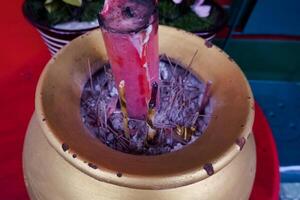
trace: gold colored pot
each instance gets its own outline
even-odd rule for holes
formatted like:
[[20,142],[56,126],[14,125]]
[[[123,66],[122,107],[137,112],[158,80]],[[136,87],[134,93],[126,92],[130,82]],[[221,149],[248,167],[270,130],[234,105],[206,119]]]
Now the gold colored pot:
[[[212,81],[212,96],[213,116],[206,131],[200,138],[190,145],[178,151],[158,156],[141,156],[122,153],[111,149],[92,137],[82,123],[80,115],[80,98],[83,87],[89,76],[88,60],[92,63],[99,61],[103,63],[107,61],[106,53],[100,31],[93,31],[74,40],[50,60],[42,74],[37,87],[35,103],[35,112],[29,125],[24,146],[23,161],[25,180],[31,199],[46,200],[78,200],[118,200],[151,200],[155,199],[164,200],[192,200],[207,199],[211,200],[224,199],[248,199],[251,191],[255,175],[256,161],[255,144],[251,132],[254,119],[254,102],[250,87],[240,69],[226,54],[216,47],[206,44],[205,41],[194,35],[177,29],[161,26],[159,30],[160,41],[160,52],[187,65],[196,51],[198,52],[191,66],[192,72],[204,81]],[[92,72],[97,71],[102,65],[92,65]]]

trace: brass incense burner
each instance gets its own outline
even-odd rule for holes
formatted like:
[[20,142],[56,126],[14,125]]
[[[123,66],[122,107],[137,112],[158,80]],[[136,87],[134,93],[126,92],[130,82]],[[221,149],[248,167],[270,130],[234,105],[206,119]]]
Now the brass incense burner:
[[[205,41],[194,35],[177,29],[161,26],[159,30],[160,53],[165,54],[182,62],[185,66],[189,66],[190,56],[198,50],[190,69],[196,76],[205,82],[212,81],[210,88],[213,116],[204,134],[193,143],[177,151],[157,156],[146,156],[132,155],[113,150],[90,136],[80,117],[80,98],[84,85],[89,77],[89,70],[85,67],[87,58],[92,62],[99,61],[103,64],[107,61],[107,57],[100,31],[93,31],[74,40],[49,61],[40,78],[36,92],[35,105],[35,112],[29,125],[24,145],[23,162],[25,181],[31,199],[40,200],[78,199],[87,200],[99,199],[146,200],[158,199],[162,200],[225,199],[248,199],[251,191],[256,169],[256,156],[254,139],[251,133],[254,119],[254,100],[248,82],[238,66],[229,56],[215,46],[205,45]],[[193,127],[187,128],[177,127],[177,133],[188,139],[193,132]],[[91,68],[92,73],[99,70],[100,64]],[[149,115],[151,120],[151,111]]]

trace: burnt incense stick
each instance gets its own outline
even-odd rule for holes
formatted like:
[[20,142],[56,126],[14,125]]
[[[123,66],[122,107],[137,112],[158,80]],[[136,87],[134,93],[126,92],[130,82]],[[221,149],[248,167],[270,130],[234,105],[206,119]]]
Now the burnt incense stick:
[[158,85],[155,81],[153,84],[152,82],[152,86],[151,97],[148,106],[147,120],[148,128],[148,140],[153,140],[156,134],[156,130],[154,128],[153,122],[156,110],[157,102]]
[[158,86],[157,82],[156,82],[152,83],[151,99],[150,99],[148,107],[150,108],[148,109],[154,109],[156,107],[157,101]]
[[148,123],[148,129],[147,140],[149,141],[153,140],[156,134],[157,133],[155,129],[153,129]]
[[199,96],[199,103],[198,101],[199,109],[197,113],[196,111],[194,118],[193,116],[192,122],[190,127],[187,127],[177,126],[175,133],[180,136],[186,141],[188,141],[192,138],[191,137],[196,131],[195,125],[197,120],[199,116],[206,116],[199,113],[203,112],[204,107],[207,105],[209,98],[208,100],[209,95],[209,91],[211,84],[211,83],[209,80],[205,86],[205,88],[203,94]]
[[88,64],[89,76],[90,80],[89,78],[90,82],[90,86],[93,93],[94,91],[94,87],[92,73],[90,61],[89,57],[88,60]]
[[190,62],[188,66],[187,65],[187,70],[190,70],[190,68],[194,60],[194,59],[198,53],[198,49],[197,49],[192,57]]
[[153,127],[153,120],[155,115],[157,103],[158,84],[155,81],[152,85],[151,97],[149,102],[148,105],[147,122],[151,127],[152,129]]
[[181,137],[184,141],[190,141],[193,134],[195,133],[196,129],[196,128],[192,126],[193,127],[189,127],[177,126],[175,131],[177,135]]
[[119,97],[120,101],[121,111],[123,115],[123,121],[125,136],[128,138],[130,138],[128,124],[128,115],[126,106],[125,93],[125,82],[123,79],[121,82],[120,80],[119,89]]

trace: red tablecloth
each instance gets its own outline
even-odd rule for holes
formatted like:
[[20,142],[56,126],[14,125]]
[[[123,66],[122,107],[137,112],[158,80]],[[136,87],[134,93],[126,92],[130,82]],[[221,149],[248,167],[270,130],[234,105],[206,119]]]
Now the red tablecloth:
[[[0,17],[1,27],[0,36],[1,40],[0,59],[0,109],[1,113],[0,118],[0,199],[9,200],[19,200],[28,199],[23,181],[22,168],[22,148],[24,136],[29,120],[34,109],[34,93],[37,81],[43,67],[46,63],[50,56],[45,46],[37,33],[24,19],[21,12],[21,8],[22,0],[12,0],[7,3],[2,2]],[[279,185],[278,158],[271,131],[265,118],[260,108],[256,105],[256,114],[254,130],[257,147],[258,165],[256,177],[251,199],[256,200],[260,199],[265,200],[278,199]]]

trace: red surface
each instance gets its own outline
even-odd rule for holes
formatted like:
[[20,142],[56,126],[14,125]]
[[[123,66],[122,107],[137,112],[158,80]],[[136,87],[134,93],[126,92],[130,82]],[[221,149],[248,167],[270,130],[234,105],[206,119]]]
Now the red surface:
[[279,162],[276,148],[272,133],[265,116],[262,111],[257,104],[255,107],[256,112],[255,115],[255,120],[253,130],[255,138],[257,155],[257,168],[254,186],[253,187],[253,191],[251,195],[251,200],[279,200],[279,185],[280,181],[279,172]]
[[[39,75],[44,65],[50,57],[48,51],[36,32],[23,18],[21,12],[21,0],[12,0],[9,4],[5,3],[1,6],[0,19],[1,28],[0,35],[1,40],[0,59],[0,92],[1,96],[0,101],[0,186],[1,190],[0,195],[0,199],[7,200],[21,200],[28,199],[23,181],[21,156],[24,136],[28,123],[34,108],[34,92]],[[257,174],[251,198],[253,200],[273,200],[278,199],[279,185],[279,178],[277,154],[270,128],[260,108],[257,105],[254,130],[257,146],[258,165]]]

